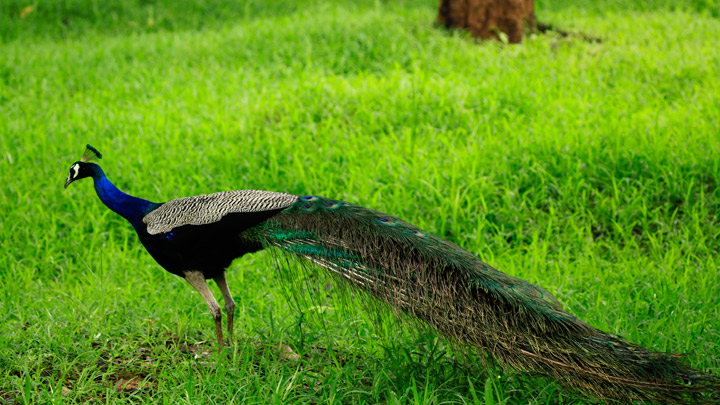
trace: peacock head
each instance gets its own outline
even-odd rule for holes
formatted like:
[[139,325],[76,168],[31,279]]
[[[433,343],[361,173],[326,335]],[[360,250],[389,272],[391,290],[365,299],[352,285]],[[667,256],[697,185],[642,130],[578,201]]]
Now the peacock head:
[[95,148],[88,144],[84,153],[80,161],[75,162],[70,168],[64,187],[67,188],[69,184],[79,179],[92,176],[96,172],[97,165],[88,162],[93,159],[98,158],[98,159],[102,158],[101,153]]

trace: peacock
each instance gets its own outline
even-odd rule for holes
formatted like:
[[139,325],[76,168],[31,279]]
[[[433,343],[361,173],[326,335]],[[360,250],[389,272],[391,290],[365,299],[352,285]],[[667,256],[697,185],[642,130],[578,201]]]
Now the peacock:
[[232,345],[234,302],[226,278],[226,270],[233,260],[247,254],[270,248],[289,256],[298,257],[329,271],[339,280],[388,305],[391,309],[428,324],[452,341],[472,346],[487,352],[502,366],[538,374],[555,379],[564,385],[606,400],[688,403],[720,401],[720,378],[685,365],[676,355],[649,350],[615,335],[598,330],[565,311],[559,301],[545,289],[500,272],[464,249],[390,215],[345,202],[317,196],[253,190],[226,191],[176,199],[163,203],[155,203],[123,193],[110,182],[99,165],[89,161],[103,157],[98,150],[88,144],[82,157],[70,167],[65,187],[79,179],[92,177],[98,197],[106,206],[130,222],[149,254],[166,270],[185,279],[204,299],[214,320],[217,344],[223,348],[222,311],[205,280],[213,279],[221,291],[227,316],[227,331]]

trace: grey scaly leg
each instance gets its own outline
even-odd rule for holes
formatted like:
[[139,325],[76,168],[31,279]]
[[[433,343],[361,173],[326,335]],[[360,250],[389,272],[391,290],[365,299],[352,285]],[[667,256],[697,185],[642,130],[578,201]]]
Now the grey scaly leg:
[[220,289],[225,304],[225,308],[227,316],[227,326],[229,337],[229,341],[231,345],[234,343],[233,334],[233,327],[235,304],[231,294],[227,283],[225,271],[219,276],[215,277],[214,280]]
[[214,319],[215,323],[216,334],[219,345],[222,349],[223,343],[221,319],[222,316],[220,307],[209,289],[202,272],[196,271],[185,272],[185,278],[200,294],[205,301],[209,308],[210,312]]

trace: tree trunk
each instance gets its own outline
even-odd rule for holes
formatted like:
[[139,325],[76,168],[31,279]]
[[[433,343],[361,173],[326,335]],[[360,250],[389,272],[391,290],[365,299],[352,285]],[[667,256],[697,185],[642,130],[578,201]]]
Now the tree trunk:
[[438,22],[448,28],[459,28],[468,30],[474,37],[485,39],[489,38],[500,39],[499,32],[505,33],[510,43],[520,43],[526,30],[533,31],[536,27],[533,0],[440,0],[439,5]]

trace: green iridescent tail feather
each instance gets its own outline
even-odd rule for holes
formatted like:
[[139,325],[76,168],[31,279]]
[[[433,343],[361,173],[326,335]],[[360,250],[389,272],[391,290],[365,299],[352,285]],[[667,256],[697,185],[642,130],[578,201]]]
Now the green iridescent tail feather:
[[335,274],[341,280],[390,305],[393,310],[408,314],[429,324],[448,338],[488,351],[502,365],[551,377],[568,386],[602,398],[624,401],[635,400],[681,403],[711,402],[720,400],[720,384],[718,378],[685,365],[676,356],[650,351],[616,336],[597,330],[563,310],[561,304],[544,289],[498,271],[458,246],[429,234],[406,222],[382,213],[346,203],[314,196],[304,196],[293,205],[245,234],[254,242],[305,258]]

